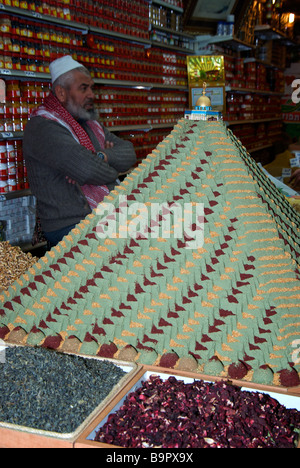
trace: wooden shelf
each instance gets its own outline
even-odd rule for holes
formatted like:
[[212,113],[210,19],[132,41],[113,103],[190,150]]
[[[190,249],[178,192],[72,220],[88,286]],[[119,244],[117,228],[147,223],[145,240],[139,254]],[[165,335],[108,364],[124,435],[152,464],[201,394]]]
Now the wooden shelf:
[[255,35],[260,37],[259,38],[262,40],[268,41],[275,40],[279,40],[284,41],[285,45],[292,46],[298,46],[298,44],[293,40],[287,36],[281,31],[271,27],[270,25],[259,25],[255,27]]
[[258,94],[274,96],[282,96],[283,94],[283,92],[276,92],[265,90],[254,89],[242,88],[227,86],[226,87],[226,92],[239,92],[245,94],[243,93]]
[[[224,47],[228,47],[237,51],[248,51],[254,49],[255,46],[247,43],[233,36],[229,36],[223,35],[225,36],[196,36],[195,40],[198,45],[202,47],[207,47],[208,45],[219,44]],[[194,52],[197,54],[197,51]]]

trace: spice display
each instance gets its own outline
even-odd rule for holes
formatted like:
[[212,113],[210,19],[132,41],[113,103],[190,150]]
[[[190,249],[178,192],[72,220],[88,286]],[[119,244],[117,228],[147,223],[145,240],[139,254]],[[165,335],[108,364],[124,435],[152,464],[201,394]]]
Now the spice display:
[[245,391],[236,386],[230,385],[224,382],[214,383],[199,381],[192,383],[186,383],[171,376],[166,381],[154,375],[135,391],[129,394],[120,409],[109,416],[107,421],[96,434],[95,441],[122,447],[148,448],[296,448],[300,430],[300,412],[295,409],[287,409],[276,400],[267,394]]
[[26,254],[22,251],[20,247],[10,245],[10,242],[0,242],[0,290],[7,290],[11,284],[15,281],[30,267],[37,262],[37,259],[31,255],[31,253]]
[[[133,347],[137,353],[136,361],[156,365],[180,366],[182,358],[193,357],[200,371],[214,357],[221,362],[214,368],[227,377],[230,366],[241,362],[245,380],[252,380],[263,365],[268,367],[268,384],[284,385],[282,370],[293,370],[295,377],[288,384],[299,385],[299,363],[295,352],[300,331],[298,287],[299,275],[299,216],[238,141],[222,122],[194,122],[186,119],[179,122],[169,136],[113,191],[106,197],[106,203],[111,204],[110,212],[92,213],[16,283],[0,309],[0,335],[5,337],[21,324],[23,330],[36,345],[53,337],[55,347],[63,346],[70,336],[77,338],[81,353],[116,357],[127,346]],[[140,211],[141,202],[146,214],[143,223],[136,223],[136,205]],[[191,204],[192,220],[182,209],[186,202]],[[149,202],[161,205],[154,213]]]
[[0,365],[0,422],[12,424],[62,434],[72,434],[102,402],[125,375],[124,371],[112,363],[93,359],[86,359],[78,356],[59,353],[41,348],[14,347],[5,349],[5,362]]

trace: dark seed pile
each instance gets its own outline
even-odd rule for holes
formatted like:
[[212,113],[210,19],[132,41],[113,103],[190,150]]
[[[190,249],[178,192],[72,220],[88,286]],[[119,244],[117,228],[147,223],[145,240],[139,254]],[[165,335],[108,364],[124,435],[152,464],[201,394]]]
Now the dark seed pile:
[[158,447],[163,448],[296,448],[300,429],[300,412],[295,409],[289,410],[267,394],[245,391],[224,382],[210,383],[199,381],[189,384],[179,381],[173,376],[164,382],[157,376],[151,376],[138,390],[129,394],[122,407],[115,413],[109,416],[107,423],[98,431],[95,440],[100,442],[123,447],[148,448]]
[[5,349],[5,363],[0,364],[0,422],[14,424],[36,429],[64,434],[73,433],[102,401],[106,398],[113,388],[124,376],[125,372],[110,362],[84,358],[60,353],[42,348],[12,348]]

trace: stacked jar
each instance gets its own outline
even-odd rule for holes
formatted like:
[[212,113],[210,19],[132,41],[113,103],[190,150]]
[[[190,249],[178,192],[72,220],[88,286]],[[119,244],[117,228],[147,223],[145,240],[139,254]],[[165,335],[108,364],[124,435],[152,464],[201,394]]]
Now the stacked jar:
[[72,20],[84,24],[88,24],[102,28],[112,30],[116,32],[144,38],[149,38],[149,33],[148,2],[145,0],[131,0],[130,2],[126,0],[95,0],[65,0],[61,1],[57,0],[1,0],[0,3],[4,3],[4,5],[15,6],[25,10],[29,10],[41,14],[64,20]]
[[48,15],[58,18],[66,20],[71,20],[70,10],[68,6],[70,2],[69,0],[57,1],[50,0],[46,1],[42,0],[1,0],[0,3],[9,6],[18,7],[22,9],[27,10],[41,14]]
[[0,192],[2,194],[30,188],[29,187],[26,166],[23,157],[22,144],[22,140],[8,140],[4,141],[0,141]]
[[54,25],[49,25],[45,23],[31,20],[27,20],[14,16],[0,13],[0,68],[7,70],[17,70],[44,73],[49,73],[49,62],[61,55],[65,55],[70,53],[70,49],[79,50],[82,46],[82,33],[70,29]]
[[21,100],[21,92],[18,80],[12,80],[7,83],[6,88],[6,100],[5,121],[6,131],[15,131],[13,132],[23,131],[22,109]]
[[0,104],[0,132],[15,132],[24,131],[26,124],[33,109],[43,102],[43,101],[50,91],[50,82],[7,80],[6,80],[6,104]]
[[16,165],[16,157],[15,148],[13,142],[14,141],[7,141],[6,144],[7,160],[7,164],[8,180],[7,182],[8,192],[12,192],[17,190],[17,186]]
[[16,162],[15,149],[12,141],[8,141],[4,142],[0,142],[0,193],[5,193],[15,191],[17,190],[16,177]]
[[7,161],[6,142],[4,141],[0,141],[0,193],[7,193],[8,191],[8,170]]
[[19,190],[28,189],[29,187],[28,179],[27,174],[27,170],[23,155],[23,151],[22,142],[21,140],[14,140],[15,153],[16,171],[16,189]]

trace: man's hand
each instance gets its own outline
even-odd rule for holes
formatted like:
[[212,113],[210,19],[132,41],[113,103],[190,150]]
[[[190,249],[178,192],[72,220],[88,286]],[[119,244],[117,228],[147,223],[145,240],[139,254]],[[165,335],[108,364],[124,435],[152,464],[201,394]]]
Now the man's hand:
[[[106,150],[107,149],[110,149],[114,147],[114,143],[109,141],[106,141],[104,146]],[[108,158],[106,154],[105,153],[104,151],[103,153],[104,157],[104,161],[107,163],[108,162]]]
[[67,176],[66,175],[66,179],[69,184],[71,184],[75,185],[76,183],[76,181],[75,181],[69,177]]
[[108,149],[113,148],[114,147],[114,143],[112,142],[106,141],[105,144],[105,148]]

